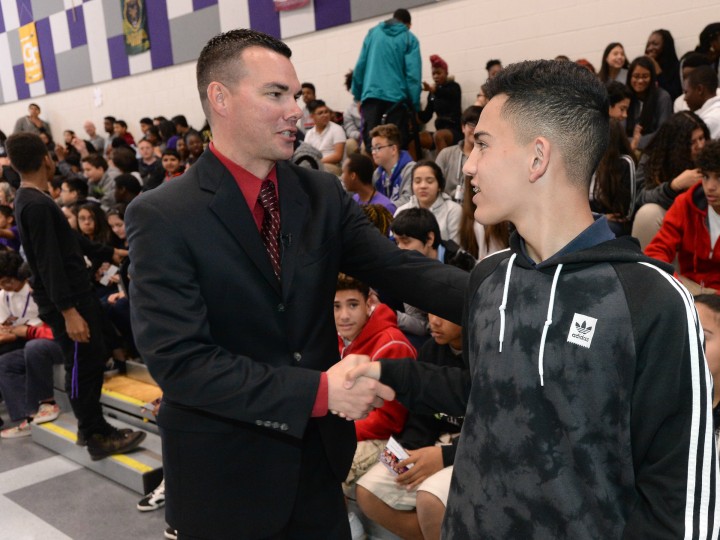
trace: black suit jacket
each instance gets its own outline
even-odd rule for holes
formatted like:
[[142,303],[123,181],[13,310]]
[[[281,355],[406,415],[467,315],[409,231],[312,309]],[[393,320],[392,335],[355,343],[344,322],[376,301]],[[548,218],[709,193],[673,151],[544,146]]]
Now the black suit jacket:
[[317,424],[330,465],[339,482],[344,480],[353,457],[355,442],[353,423],[331,416],[310,420],[321,374],[339,359],[332,306],[339,270],[379,288],[390,290],[405,301],[452,320],[460,321],[467,274],[412,252],[400,251],[371,225],[334,176],[280,162],[277,167],[282,239],[282,283],[278,283],[251,213],[231,174],[211,152],[206,152],[186,174],[134,199],[126,214],[131,266],[132,323],[138,349],[165,395],[158,420],[163,432],[168,492],[168,522],[187,533],[205,537],[230,537],[240,529],[249,537],[269,535],[288,519],[297,491],[300,454],[309,421]]

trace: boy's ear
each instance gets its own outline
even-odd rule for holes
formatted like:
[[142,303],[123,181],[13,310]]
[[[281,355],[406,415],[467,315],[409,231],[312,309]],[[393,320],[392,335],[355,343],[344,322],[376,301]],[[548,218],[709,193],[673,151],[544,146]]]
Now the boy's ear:
[[433,231],[429,231],[427,234],[427,238],[425,244],[427,246],[431,246],[434,244],[435,240],[435,236]]

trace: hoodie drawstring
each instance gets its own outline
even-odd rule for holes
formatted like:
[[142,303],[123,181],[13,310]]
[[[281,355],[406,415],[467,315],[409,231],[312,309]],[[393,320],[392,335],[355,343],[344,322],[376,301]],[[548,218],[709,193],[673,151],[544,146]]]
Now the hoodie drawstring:
[[503,294],[502,302],[498,309],[500,313],[500,323],[499,346],[499,352],[502,352],[502,347],[504,339],[505,325],[505,310],[506,310],[509,285],[512,267],[517,254],[513,253],[509,260],[506,272]]
[[563,265],[559,264],[554,275],[550,296],[546,321],[545,321],[540,344],[540,349],[538,363],[538,369],[540,377],[541,386],[544,386],[544,366],[543,362],[544,356],[544,350],[548,328],[552,323],[552,316],[557,283],[562,269]]

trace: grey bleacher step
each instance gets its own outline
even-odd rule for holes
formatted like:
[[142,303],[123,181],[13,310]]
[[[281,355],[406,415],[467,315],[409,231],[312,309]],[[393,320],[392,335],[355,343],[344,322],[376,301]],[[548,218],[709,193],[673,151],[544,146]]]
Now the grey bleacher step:
[[[140,494],[148,493],[158,485],[162,478],[161,442],[159,436],[149,432],[139,448],[127,454],[115,455],[96,461],[91,459],[85,447],[76,446],[77,423],[72,413],[63,413],[55,421],[31,427],[33,441],[60,454],[77,463]],[[109,423],[120,429],[125,428],[136,429],[135,427],[113,418],[108,418]]]

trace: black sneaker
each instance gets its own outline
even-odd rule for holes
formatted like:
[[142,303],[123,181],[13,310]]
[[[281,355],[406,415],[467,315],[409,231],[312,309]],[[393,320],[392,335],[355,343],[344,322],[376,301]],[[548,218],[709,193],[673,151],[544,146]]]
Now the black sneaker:
[[146,437],[146,433],[141,431],[130,431],[129,433],[115,430],[106,435],[102,434],[94,434],[87,439],[87,448],[92,460],[96,461],[114,454],[120,454],[128,452],[137,448]]
[[177,530],[176,530],[171,527],[167,527],[164,532],[164,538],[168,539],[169,540],[177,540]]
[[[85,437],[82,433],[83,432],[78,431],[76,436],[76,440],[75,445],[83,447],[87,446],[87,441]],[[132,433],[131,429],[124,428],[117,430],[121,433],[126,434]]]

